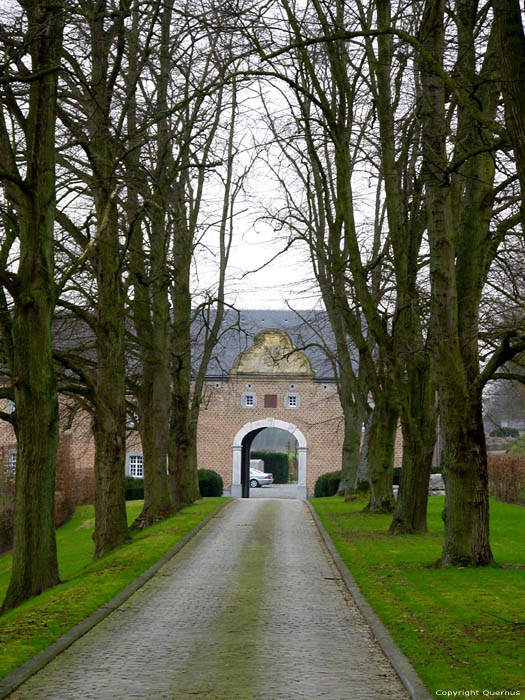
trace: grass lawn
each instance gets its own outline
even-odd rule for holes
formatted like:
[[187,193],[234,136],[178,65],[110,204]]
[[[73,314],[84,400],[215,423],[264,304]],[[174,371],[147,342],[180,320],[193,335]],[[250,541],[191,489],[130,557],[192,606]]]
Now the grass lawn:
[[[225,502],[223,498],[204,498],[162,522],[134,535],[132,541],[96,562],[92,560],[94,548],[92,538],[94,518],[92,505],[77,507],[72,520],[57,531],[57,545],[60,575],[63,583],[26,602],[18,608],[0,616],[0,678],[33,657],[112,598],[148,568],[220,505]],[[0,556],[0,598],[3,599],[9,580],[11,565],[11,553]],[[127,502],[128,522],[132,522],[142,509],[142,501]]]
[[441,554],[443,531],[441,516],[444,497],[429,498],[429,534],[414,536],[390,536],[385,533],[392,518],[361,513],[364,502],[345,503],[340,497],[315,499],[311,501],[341,556],[367,599],[389,630],[393,638],[410,659],[423,681],[436,697],[448,697],[439,691],[478,690],[481,698],[484,691],[515,691],[517,696],[525,697],[525,568],[511,568],[525,566],[525,508],[491,500],[491,545],[498,565],[480,569],[466,568],[438,569],[431,567]]

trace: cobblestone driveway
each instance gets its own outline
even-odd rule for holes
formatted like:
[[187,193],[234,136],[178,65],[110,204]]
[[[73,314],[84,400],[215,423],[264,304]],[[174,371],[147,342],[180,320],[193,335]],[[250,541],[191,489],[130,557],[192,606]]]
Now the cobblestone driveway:
[[238,500],[224,510],[146,584],[122,606],[12,694],[18,700],[151,699],[270,700],[328,698],[334,700],[406,700],[408,696],[340,582],[339,575],[326,556],[310,514],[302,500]]

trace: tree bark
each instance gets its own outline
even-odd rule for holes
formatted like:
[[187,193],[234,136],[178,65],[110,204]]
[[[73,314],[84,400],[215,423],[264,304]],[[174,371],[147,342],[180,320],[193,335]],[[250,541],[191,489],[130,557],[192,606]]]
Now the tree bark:
[[115,168],[117,145],[114,140],[111,125],[113,90],[118,66],[109,67],[113,37],[124,35],[124,15],[115,16],[113,32],[106,32],[105,2],[92,3],[93,14],[90,19],[92,62],[90,115],[88,123],[90,142],[89,153],[93,171],[93,192],[97,225],[96,241],[90,256],[96,277],[97,289],[95,334],[96,338],[97,366],[95,374],[93,431],[95,443],[95,528],[93,536],[95,544],[95,558],[99,558],[129,539],[125,498],[125,457],[126,405],[124,331],[125,308],[123,291],[119,221],[117,202],[117,182]]
[[356,402],[349,402],[349,406],[343,407],[344,421],[344,434],[342,452],[342,468],[341,479],[338,490],[338,494],[343,496],[350,501],[356,490],[362,431],[361,428],[363,420],[362,413]]
[[[137,57],[139,53],[139,10],[135,7],[129,39],[129,83],[128,132],[132,145],[127,160],[128,171],[127,186],[128,191],[127,210],[130,233],[130,272],[134,292],[131,305],[138,346],[141,371],[136,392],[143,457],[144,479],[144,508],[131,527],[142,529],[174,513],[169,492],[167,471],[170,395],[170,380],[168,364],[169,310],[167,255],[169,235],[163,192],[169,192],[173,164],[169,141],[169,120],[161,116],[157,124],[156,152],[157,160],[153,169],[154,177],[151,194],[139,174],[141,154],[137,123],[137,105],[134,92],[138,72]],[[167,94],[170,66],[169,44],[173,2],[166,2],[161,17],[161,39],[155,108],[160,116],[168,113]],[[151,199],[149,210],[149,255],[146,251],[146,229],[139,203],[139,193],[142,189],[143,200]]]
[[[411,139],[400,140],[395,106],[399,101],[401,67],[393,81],[394,45],[392,35],[386,33],[377,37],[377,58],[372,39],[367,40],[368,63],[375,79],[371,83],[376,102],[380,137],[379,152],[385,191],[385,202],[395,275],[396,297],[395,320],[388,340],[376,332],[376,340],[380,345],[391,370],[403,433],[403,468],[394,517],[390,530],[393,534],[427,532],[426,518],[429,477],[435,440],[436,402],[431,366],[432,359],[423,325],[425,301],[420,298],[421,292],[417,280],[421,263],[420,252],[424,229],[420,179],[413,153],[419,149],[419,129],[415,128],[415,116],[409,112],[403,116],[403,128],[411,132]],[[385,30],[396,22],[392,17],[390,0],[377,0],[377,29]],[[367,14],[362,8],[362,17]]]
[[491,563],[493,559],[489,539],[489,510],[487,458],[483,426],[481,396],[474,400],[474,405],[469,406],[466,412],[464,402],[458,401],[456,392],[449,392],[442,398],[441,409],[444,443],[442,455],[442,466],[446,492],[443,518],[445,525],[445,537],[441,561],[441,566],[483,566]]
[[401,424],[403,439],[403,456],[399,487],[393,519],[389,531],[393,534],[412,534],[427,532],[427,512],[429,480],[436,439],[436,399],[434,387],[428,376],[430,369],[428,363],[425,363],[420,372],[412,368],[411,377],[413,381],[408,389],[409,395],[404,399],[411,407],[409,412],[404,411],[405,402],[401,400]]
[[522,231],[525,231],[525,115],[523,106],[525,102],[525,36],[522,21],[522,14],[519,0],[493,0],[494,21],[498,34],[501,77],[501,87],[505,108],[506,124],[514,153],[516,165],[521,187],[521,217]]
[[[479,375],[478,334],[479,299],[490,261],[490,223],[494,166],[492,155],[485,153],[470,156],[454,180],[447,176],[445,89],[435,65],[443,65],[444,37],[444,1],[426,3],[420,38],[427,53],[421,57],[423,152],[431,262],[432,333],[436,359],[436,374],[440,400],[440,412],[444,446],[442,462],[446,491],[444,518],[445,534],[441,565],[487,565],[493,561],[489,540],[488,481],[481,408],[481,389],[475,384]],[[483,83],[475,73],[475,64],[473,23],[476,13],[472,2],[458,7],[459,62],[460,80],[457,88],[468,96],[475,81],[480,85],[475,98],[490,116],[496,107],[498,93],[493,81]],[[455,151],[468,154],[487,138],[481,127],[472,130],[471,115],[464,109],[459,109]],[[491,59],[490,44],[485,56],[485,64]],[[453,209],[459,207],[459,219]]]
[[24,188],[15,197],[19,219],[20,262],[17,276],[12,329],[12,376],[17,416],[15,426],[18,443],[12,575],[2,608],[4,612],[59,582],[54,521],[54,491],[56,455],[58,444],[58,401],[52,354],[52,319],[55,302],[53,233],[55,213],[55,138],[57,77],[62,47],[63,8],[40,2],[25,3],[28,14],[28,39],[30,43],[31,69],[36,77],[30,85],[26,130],[27,169]]
[[368,448],[368,469],[370,488],[370,500],[366,510],[372,513],[389,513],[394,510],[395,504],[392,485],[393,481],[394,454],[398,415],[396,407],[391,397],[385,395],[374,398],[375,402],[370,429]]
[[191,322],[192,317],[190,283],[190,272],[193,243],[185,212],[183,179],[178,185],[178,200],[175,205],[177,214],[174,227],[173,254],[172,316],[171,363],[172,396],[171,401],[169,438],[170,444],[169,458],[170,488],[172,500],[177,509],[190,504],[199,498],[199,492],[196,457],[196,427],[193,423],[190,409],[191,403]]

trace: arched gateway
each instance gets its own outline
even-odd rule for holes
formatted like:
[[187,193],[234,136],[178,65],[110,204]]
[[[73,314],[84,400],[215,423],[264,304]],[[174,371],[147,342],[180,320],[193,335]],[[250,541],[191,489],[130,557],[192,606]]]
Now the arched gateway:
[[[221,475],[225,495],[236,497],[249,496],[249,458],[252,441],[266,429],[273,429],[270,436],[261,435],[260,443],[286,444],[287,437],[278,434],[283,431],[297,449],[297,462],[293,461],[292,479],[288,484],[251,492],[252,496],[293,495],[303,499],[313,493],[316,480],[321,474],[340,469],[343,432],[342,412],[334,377],[326,373],[320,360],[312,353],[315,365],[304,351],[297,349],[287,333],[277,328],[265,328],[255,335],[250,345],[232,358],[226,351],[221,358],[222,367],[231,369],[220,375],[207,377],[205,391],[198,422],[198,468],[214,470]],[[298,343],[306,345],[305,339],[298,338]]]
[[306,481],[307,455],[307,445],[305,437],[299,428],[292,423],[287,422],[270,417],[247,423],[236,434],[233,443],[232,497],[249,497],[249,461],[251,444],[256,435],[265,428],[277,428],[289,432],[298,442],[298,471],[297,498],[306,498],[307,494]]

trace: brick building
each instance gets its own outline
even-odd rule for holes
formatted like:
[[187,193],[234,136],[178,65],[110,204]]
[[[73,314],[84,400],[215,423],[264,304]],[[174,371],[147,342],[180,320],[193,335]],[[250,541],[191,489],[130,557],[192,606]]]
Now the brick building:
[[317,378],[310,359],[304,352],[294,349],[290,338],[283,330],[266,328],[255,336],[251,345],[236,358],[228,375],[207,382],[198,428],[198,461],[201,468],[214,469],[222,476],[226,493],[236,496],[242,495],[242,448],[263,428],[278,428],[287,432],[297,441],[298,465],[297,497],[305,497],[313,492],[316,479],[322,474],[340,469],[343,433],[343,418],[334,378],[328,376]]
[[[323,343],[330,348],[331,336],[325,313],[309,311],[307,315],[288,311],[260,311],[229,312],[207,375],[198,427],[198,467],[216,470],[223,478],[225,494],[236,496],[249,493],[247,486],[250,444],[264,428],[277,428],[286,432],[295,447],[298,462],[296,496],[302,498],[313,493],[315,481],[321,474],[340,469],[343,437],[343,417],[331,362]],[[78,503],[93,502],[94,447],[88,413],[80,413],[67,417],[67,405],[63,405],[64,431],[60,442],[67,443],[68,464],[67,479],[74,477],[73,499]],[[0,452],[5,472],[15,470],[16,444],[11,426],[4,422],[0,431]],[[140,440],[137,433],[130,431],[127,442],[126,475],[141,476],[143,467]],[[195,334],[195,358],[198,362],[199,330]],[[399,439],[395,463],[400,466],[401,448]]]

